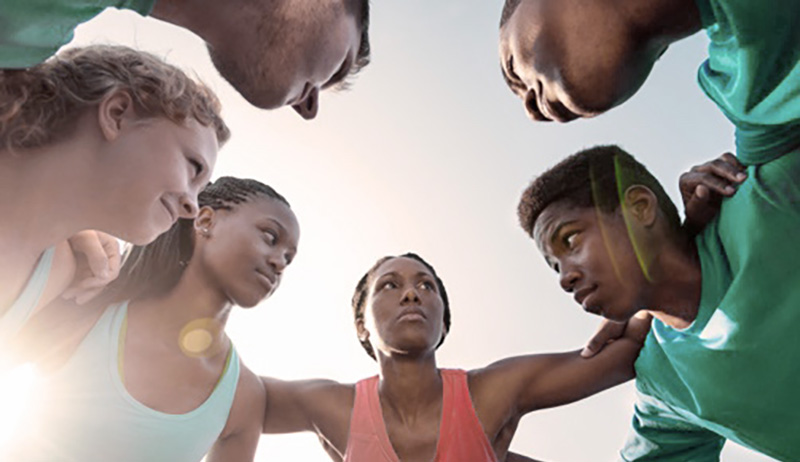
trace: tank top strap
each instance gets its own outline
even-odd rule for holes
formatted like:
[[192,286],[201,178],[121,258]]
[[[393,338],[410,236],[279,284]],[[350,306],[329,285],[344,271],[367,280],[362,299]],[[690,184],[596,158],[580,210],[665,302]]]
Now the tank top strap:
[[349,433],[344,462],[400,462],[395,453],[385,429],[378,391],[379,377],[373,376],[356,383],[356,390],[353,411],[351,415]]
[[458,369],[440,369],[443,385],[443,412],[435,462],[496,462],[497,458],[493,448],[487,437],[474,408],[468,384],[468,377],[466,371]]
[[[123,347],[128,304],[124,302],[107,307],[77,349],[62,368],[49,377],[46,384],[46,408],[52,411],[37,422],[35,434],[47,434],[53,445],[42,449],[47,453],[47,457],[8,459],[23,462],[82,460],[112,460],[116,462],[187,462],[200,460],[210,449],[222,432],[229,417],[240,375],[240,359],[232,342],[217,384],[206,400],[194,409],[182,414],[168,414],[146,406],[129,393],[119,372],[120,351]],[[24,448],[30,445],[22,441],[18,447]],[[57,453],[49,454],[51,448],[58,448]]]
[[21,293],[9,308],[4,315],[0,316],[0,345],[18,333],[29,319],[32,314],[34,309],[38,304],[47,284],[55,252],[54,246],[45,250],[39,258],[36,266]]

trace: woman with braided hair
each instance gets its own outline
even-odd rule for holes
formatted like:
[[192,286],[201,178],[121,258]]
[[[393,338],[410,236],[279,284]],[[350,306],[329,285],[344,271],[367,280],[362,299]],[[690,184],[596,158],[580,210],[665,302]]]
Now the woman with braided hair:
[[210,177],[219,146],[227,140],[230,132],[220,117],[220,104],[210,90],[155,56],[120,46],[91,46],[67,50],[50,60],[26,70],[0,71],[0,217],[0,333],[0,342],[8,341],[19,331],[36,309],[57,296],[71,281],[75,266],[71,250],[63,241],[83,230],[96,229],[136,244],[146,244],[165,231],[180,217],[191,218],[197,214],[196,195]]
[[31,415],[23,433],[0,459],[17,461],[150,462],[198,462],[213,446],[212,461],[253,460],[266,400],[262,383],[240,360],[225,331],[226,322],[234,306],[253,307],[273,294],[298,248],[299,224],[287,201],[270,187],[253,180],[224,177],[207,186],[198,196],[200,209],[196,219],[182,219],[152,243],[128,250],[119,276],[87,307],[65,307],[63,301],[44,308],[21,333],[17,350],[39,366],[44,377],[38,405],[42,415]]
[[624,336],[605,349],[603,354],[589,359],[582,358],[579,351],[556,354],[527,355],[504,359],[476,370],[442,369],[436,365],[436,350],[443,342],[450,328],[450,307],[444,284],[430,264],[414,253],[381,258],[358,282],[352,301],[355,325],[359,340],[367,353],[378,363],[380,374],[351,385],[327,380],[285,381],[263,377],[268,403],[263,425],[264,433],[315,431],[333,460],[348,462],[519,462],[532,460],[509,451],[509,446],[521,417],[532,411],[565,404],[588,396],[633,378],[633,364],[649,327],[649,320],[635,320],[629,324]]

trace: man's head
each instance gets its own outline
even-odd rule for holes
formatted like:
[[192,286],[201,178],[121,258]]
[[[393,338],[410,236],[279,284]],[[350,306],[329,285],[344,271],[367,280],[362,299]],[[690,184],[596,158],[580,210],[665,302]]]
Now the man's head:
[[237,8],[229,27],[220,27],[218,32],[205,34],[212,61],[222,76],[227,80],[251,103],[261,108],[270,109],[290,104],[304,119],[313,119],[317,114],[320,91],[330,88],[341,88],[348,77],[367,65],[370,59],[369,28],[369,0],[244,0]]
[[620,2],[565,0],[506,0],[501,20],[499,51],[502,71],[509,88],[522,99],[527,114],[534,120],[567,122],[578,118],[598,115],[626,101],[641,87],[657,59],[666,48],[667,42],[645,32],[638,25],[639,18]]
[[654,284],[652,271],[662,254],[683,236],[677,210],[659,183],[645,167],[617,146],[598,146],[570,156],[534,180],[523,193],[518,208],[520,224],[527,234],[533,238],[550,266],[559,273],[561,287],[574,295],[576,300],[586,310],[613,320],[625,320],[648,305]]

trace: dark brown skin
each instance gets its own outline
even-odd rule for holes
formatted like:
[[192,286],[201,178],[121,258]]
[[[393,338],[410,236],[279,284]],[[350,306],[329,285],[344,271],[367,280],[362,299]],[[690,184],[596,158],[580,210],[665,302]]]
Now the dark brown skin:
[[[299,237],[299,228],[293,212],[283,204],[271,198],[256,197],[236,205],[231,211],[202,208],[195,222],[195,243],[193,255],[176,287],[160,298],[139,300],[130,304],[123,353],[123,382],[128,393],[150,408],[167,413],[185,413],[196,408],[206,400],[218,381],[230,349],[230,342],[223,329],[234,305],[252,307],[271,295],[279,285],[283,271],[294,257]],[[21,335],[17,348],[44,370],[57,368],[68,359],[103,312],[105,307],[82,307],[54,302],[32,320]],[[252,461],[260,434],[265,404],[265,393],[261,380],[242,364],[234,402],[225,428],[212,450],[211,460]],[[200,318],[206,319],[204,326],[212,336],[212,342],[202,354],[188,355],[180,346],[181,330],[191,322]]]
[[580,117],[593,117],[623,103],[641,87],[657,59],[670,44],[701,30],[699,13],[693,0],[656,0],[644,2],[633,0],[522,0],[512,16],[500,31],[499,54],[504,75],[511,90],[522,99],[527,114],[532,120],[568,122]]
[[[368,338],[374,347],[380,367],[379,394],[387,432],[399,459],[409,462],[434,460],[442,407],[442,384],[435,358],[435,348],[443,332],[443,305],[432,276],[422,264],[407,258],[394,258],[381,265],[370,282],[365,318],[356,325],[360,339]],[[633,364],[649,326],[649,319],[630,324],[624,338],[608,347],[604,353],[590,360],[583,359],[578,352],[523,356],[501,360],[486,367],[468,372],[468,385],[477,415],[499,460],[524,460],[515,455],[508,459],[508,448],[520,418],[529,412],[572,402],[633,378]],[[263,377],[267,393],[267,409],[263,424],[264,433],[315,431],[325,443],[328,453],[342,457],[346,450],[350,419],[355,397],[355,385],[322,380],[288,382]]]
[[[688,237],[694,236],[699,232],[717,215],[722,199],[733,195],[738,187],[747,177],[745,169],[731,153],[726,153],[711,161],[693,167],[687,172],[681,175],[679,185],[686,212],[686,220],[683,226],[684,231]],[[626,323],[624,317],[616,321],[604,319],[593,337],[588,341],[583,353],[585,357],[590,357],[603,349],[605,345],[621,336],[625,329]],[[698,279],[695,285],[700,284]]]

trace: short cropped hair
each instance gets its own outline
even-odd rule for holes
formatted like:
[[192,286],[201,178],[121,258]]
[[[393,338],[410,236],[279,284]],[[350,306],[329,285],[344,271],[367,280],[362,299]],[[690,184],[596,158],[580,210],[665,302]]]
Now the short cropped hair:
[[554,202],[565,201],[571,206],[581,208],[595,207],[606,213],[612,213],[618,209],[624,191],[632,185],[641,185],[647,187],[656,195],[659,207],[666,216],[671,227],[676,230],[680,228],[680,219],[675,206],[657,179],[640,163],[628,153],[616,145],[604,145],[583,150],[568,157],[533,180],[522,194],[518,207],[518,216],[520,225],[527,234],[532,237],[535,224],[542,211]]
[[[442,300],[444,308],[443,320],[445,329],[440,340],[436,346],[437,349],[443,342],[450,328],[451,320],[451,316],[448,296],[442,280],[441,280],[432,266],[420,256],[414,253],[409,252],[398,256],[387,256],[380,259],[364,274],[357,284],[352,300],[352,306],[355,321],[363,320],[369,286],[376,270],[387,261],[397,258],[410,258],[420,263],[428,269],[433,277],[437,286],[438,292]],[[372,346],[369,340],[359,340],[365,351],[375,360],[377,359]]]

